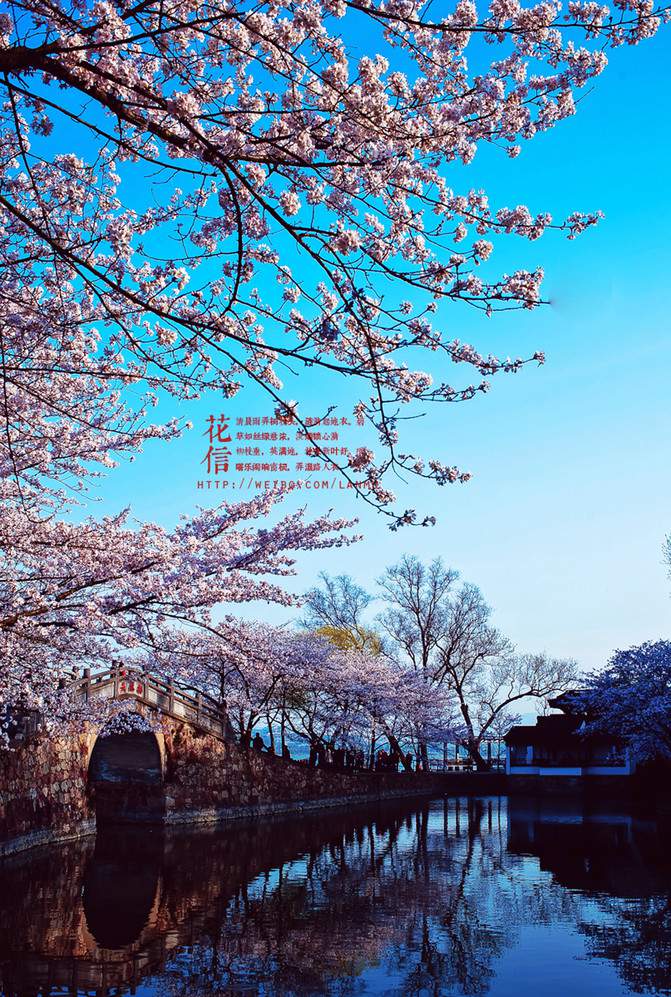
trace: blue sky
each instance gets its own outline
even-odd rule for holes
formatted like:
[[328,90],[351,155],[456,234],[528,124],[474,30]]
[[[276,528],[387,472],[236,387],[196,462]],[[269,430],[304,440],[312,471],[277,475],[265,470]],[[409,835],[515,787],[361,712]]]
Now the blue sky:
[[[525,203],[533,211],[548,210],[558,219],[574,210],[604,210],[605,221],[572,243],[553,233],[532,244],[511,238],[493,257],[500,269],[543,264],[551,306],[529,314],[513,313],[488,319],[457,305],[443,315],[451,335],[498,354],[528,355],[539,349],[547,351],[547,365],[494,379],[491,392],[466,404],[436,410],[407,429],[410,448],[473,471],[470,484],[440,489],[428,483],[391,483],[403,506],[437,514],[437,527],[389,532],[386,522],[345,492],[337,492],[337,515],[358,515],[366,539],[351,549],[301,556],[293,589],[303,591],[321,570],[349,573],[370,587],[385,565],[407,552],[428,559],[439,554],[466,579],[479,585],[495,611],[495,622],[523,649],[574,657],[586,667],[600,666],[614,648],[671,635],[671,588],[660,553],[665,534],[671,532],[671,418],[667,364],[671,344],[668,304],[669,238],[671,211],[667,98],[671,35],[668,29],[643,46],[611,53],[609,68],[582,101],[576,116],[525,145],[519,159],[509,160],[498,149],[481,150],[469,170],[454,171],[454,188],[485,187],[495,207]],[[215,504],[217,494],[197,492],[206,416],[223,410],[231,416],[271,414],[269,404],[252,387],[224,406],[211,397],[179,410],[196,428],[175,444],[154,446],[94,488],[96,515],[130,504],[136,516],[169,525],[199,504]],[[324,386],[312,375],[302,375],[303,412],[324,399]],[[286,620],[288,611],[256,606],[251,612],[274,621]],[[320,512],[329,505],[328,497],[312,492],[307,511]],[[352,408],[335,383],[329,387],[328,399]],[[284,508],[300,504],[293,496]]]

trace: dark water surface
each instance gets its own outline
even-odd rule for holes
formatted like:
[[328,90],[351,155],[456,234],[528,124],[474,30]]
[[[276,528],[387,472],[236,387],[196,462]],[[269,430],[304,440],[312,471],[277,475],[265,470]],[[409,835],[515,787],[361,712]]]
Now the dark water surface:
[[611,811],[583,813],[578,804],[506,798],[451,799],[328,812],[315,816],[200,832],[106,831],[94,839],[24,855],[0,864],[0,990],[5,997],[65,994],[216,995],[467,995],[567,997],[671,993],[671,824]]

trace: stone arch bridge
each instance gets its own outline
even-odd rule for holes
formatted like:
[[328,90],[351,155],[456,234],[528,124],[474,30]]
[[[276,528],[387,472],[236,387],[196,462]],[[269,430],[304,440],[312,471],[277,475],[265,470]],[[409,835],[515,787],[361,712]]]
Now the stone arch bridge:
[[73,696],[134,699],[136,712],[160,718],[156,730],[107,735],[87,724],[76,735],[51,738],[31,730],[13,750],[0,752],[0,856],[43,843],[74,838],[94,831],[97,823],[199,823],[272,814],[381,798],[414,795],[442,788],[444,777],[429,774],[356,772],[345,773],[309,768],[305,763],[285,760],[241,748],[234,740],[224,711],[203,695],[145,673],[116,667],[94,674],[86,673],[72,682]]
[[124,667],[118,664],[109,669],[93,674],[86,668],[82,677],[74,680],[70,685],[73,695],[87,699],[132,699],[142,708],[158,712],[163,716],[187,724],[197,730],[222,740],[235,738],[227,719],[225,710],[210,698],[196,690],[186,689],[171,679],[165,680],[149,673]]

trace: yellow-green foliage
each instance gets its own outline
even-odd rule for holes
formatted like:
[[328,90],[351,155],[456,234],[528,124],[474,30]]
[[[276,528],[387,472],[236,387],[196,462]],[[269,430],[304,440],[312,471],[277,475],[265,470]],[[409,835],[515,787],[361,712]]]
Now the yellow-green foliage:
[[352,630],[325,625],[316,630],[316,633],[324,637],[341,650],[364,650],[372,654],[378,655],[381,651],[381,642],[379,637],[374,631],[363,628]]

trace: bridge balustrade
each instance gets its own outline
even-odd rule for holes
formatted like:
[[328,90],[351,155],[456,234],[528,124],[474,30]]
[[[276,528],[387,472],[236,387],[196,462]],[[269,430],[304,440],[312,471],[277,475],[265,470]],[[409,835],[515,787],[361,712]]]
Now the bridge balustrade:
[[199,692],[190,692],[181,687],[171,679],[165,680],[146,672],[117,665],[92,675],[89,669],[85,669],[82,677],[74,680],[73,686],[77,694],[84,698],[121,699],[132,698],[168,716],[180,720],[221,739],[227,739],[228,723],[225,710]]

